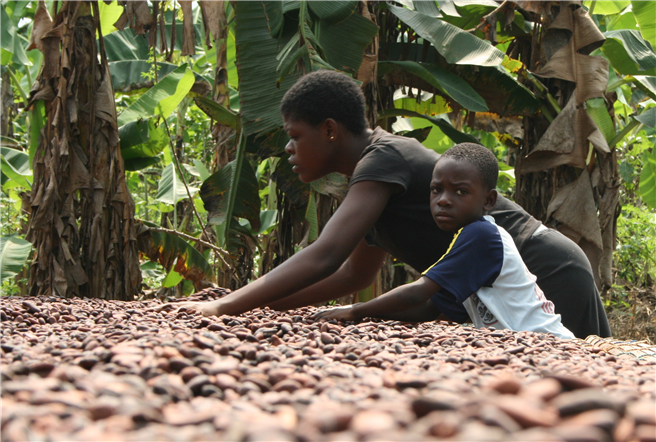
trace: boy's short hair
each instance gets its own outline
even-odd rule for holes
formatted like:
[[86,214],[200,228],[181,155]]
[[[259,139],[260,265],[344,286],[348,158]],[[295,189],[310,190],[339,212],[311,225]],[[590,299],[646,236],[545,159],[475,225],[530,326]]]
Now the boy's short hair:
[[499,170],[498,161],[494,154],[487,148],[479,144],[473,143],[460,143],[448,149],[442,156],[442,158],[448,157],[457,160],[467,161],[475,166],[479,170],[484,185],[490,190],[495,189],[497,184]]
[[315,126],[330,118],[342,124],[351,132],[356,135],[363,133],[369,127],[365,117],[365,98],[360,88],[354,80],[346,75],[335,71],[325,70],[319,70],[303,76],[289,89],[282,99],[281,112],[285,118],[304,121],[311,125]]

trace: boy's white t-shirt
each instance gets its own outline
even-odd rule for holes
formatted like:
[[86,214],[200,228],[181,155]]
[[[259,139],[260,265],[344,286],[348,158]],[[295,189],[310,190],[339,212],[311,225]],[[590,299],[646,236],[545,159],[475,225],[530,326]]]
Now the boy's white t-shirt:
[[490,327],[523,331],[547,332],[564,339],[570,339],[575,337],[561,322],[560,315],[554,313],[553,303],[547,299],[536,283],[536,277],[531,274],[522,260],[511,236],[502,228],[496,225],[493,217],[485,216],[459,230],[447,251],[437,262],[422,274],[440,285],[443,289],[431,298],[441,312],[449,316],[449,312],[458,303],[464,306],[476,327]]

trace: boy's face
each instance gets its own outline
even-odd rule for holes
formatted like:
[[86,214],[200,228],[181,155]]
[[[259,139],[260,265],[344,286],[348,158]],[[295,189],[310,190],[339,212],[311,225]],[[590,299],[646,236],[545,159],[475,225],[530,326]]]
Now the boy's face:
[[330,173],[331,158],[333,153],[328,142],[330,135],[326,130],[323,124],[315,127],[302,120],[283,118],[284,124],[284,128],[290,139],[284,150],[290,155],[289,162],[293,167],[293,171],[298,174],[301,181],[307,183],[314,181]]
[[484,184],[479,170],[467,160],[458,160],[448,157],[443,157],[438,160],[434,169],[431,184],[430,207],[434,218],[439,228],[445,231],[450,231],[454,232],[478,219],[487,211],[494,207],[497,195],[496,190],[488,190]]

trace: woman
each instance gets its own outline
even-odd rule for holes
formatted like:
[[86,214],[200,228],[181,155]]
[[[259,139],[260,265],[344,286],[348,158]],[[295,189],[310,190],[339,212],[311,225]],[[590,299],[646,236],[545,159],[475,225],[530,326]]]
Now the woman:
[[[367,125],[363,94],[355,82],[345,75],[331,71],[317,71],[303,77],[285,94],[281,107],[285,130],[290,138],[286,151],[295,172],[303,182],[311,182],[336,171],[350,177],[348,193],[316,241],[261,278],[219,300],[203,303],[177,303],[173,306],[196,310],[206,315],[238,314],[263,306],[284,310],[332,300],[362,290],[370,285],[388,253],[421,272],[436,262],[447,251],[453,235],[438,228],[432,218],[429,207],[429,185],[433,168],[439,156],[413,139],[392,135],[379,128],[372,130]],[[587,258],[577,246],[558,232],[546,228],[515,204],[504,198],[500,198],[491,214],[513,237],[524,260],[548,299],[554,303],[564,325],[578,337],[594,334],[601,336],[611,335]],[[416,321],[433,320],[443,315],[456,322],[469,322],[464,306],[454,301],[441,312],[436,308],[407,310],[389,319]]]

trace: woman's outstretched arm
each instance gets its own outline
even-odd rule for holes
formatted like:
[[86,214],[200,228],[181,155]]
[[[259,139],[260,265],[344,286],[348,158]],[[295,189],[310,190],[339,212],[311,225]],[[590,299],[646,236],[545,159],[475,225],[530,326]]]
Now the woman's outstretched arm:
[[[200,303],[176,303],[168,308],[178,308],[182,307],[198,311],[206,315],[239,314],[275,302],[305,289],[335,273],[353,252],[366,233],[374,224],[384,209],[389,199],[398,189],[395,185],[376,181],[362,181],[352,185],[345,199],[327,224],[316,242],[296,254],[275,269],[248,285],[216,301]],[[305,305],[313,302],[309,300]],[[336,294],[335,298],[342,295]]]

